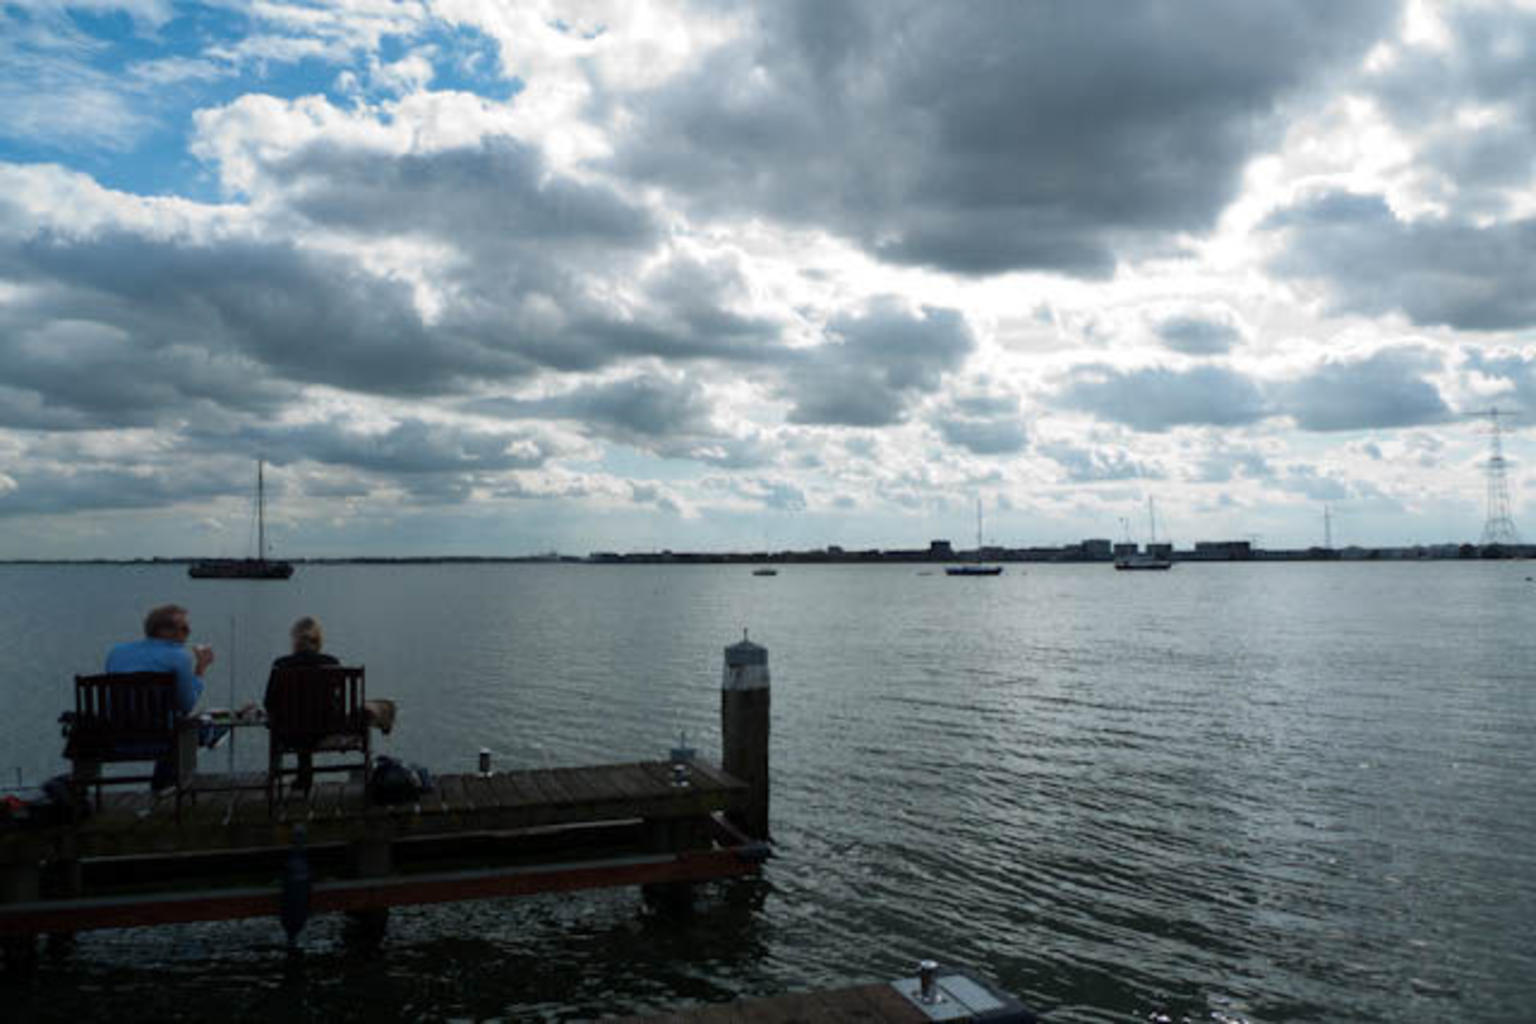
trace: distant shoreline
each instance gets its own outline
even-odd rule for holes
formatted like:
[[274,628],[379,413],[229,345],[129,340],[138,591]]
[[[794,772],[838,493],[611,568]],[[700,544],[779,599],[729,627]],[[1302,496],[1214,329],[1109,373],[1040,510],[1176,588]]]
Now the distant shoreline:
[[[282,559],[296,565],[544,564],[597,565],[670,564],[697,565],[730,564],[938,564],[970,561],[1077,564],[1109,563],[1133,545],[1093,541],[1053,548],[1022,548],[984,547],[979,551],[952,550],[945,542],[935,542],[927,549],[899,550],[844,550],[836,547],[804,551],[750,552],[598,552],[583,556],[552,554],[528,556],[374,556],[295,558]],[[1176,562],[1417,561],[1524,559],[1536,557],[1536,545],[1476,545],[1468,543],[1397,547],[1277,549],[1254,548],[1245,542],[1209,542],[1181,552],[1168,545],[1155,545],[1157,553]],[[203,559],[203,555],[141,558],[0,559],[0,565],[186,565]]]

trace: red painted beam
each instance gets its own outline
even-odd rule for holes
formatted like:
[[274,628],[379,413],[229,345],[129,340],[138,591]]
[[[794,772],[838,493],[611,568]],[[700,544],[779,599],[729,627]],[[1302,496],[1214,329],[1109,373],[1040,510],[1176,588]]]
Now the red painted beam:
[[[384,877],[374,879],[316,882],[311,890],[311,912],[344,911],[630,885],[698,882],[756,874],[760,867],[729,849],[621,858],[602,861]],[[280,893],[277,887],[253,888],[0,904],[0,935],[24,935],[279,915]]]

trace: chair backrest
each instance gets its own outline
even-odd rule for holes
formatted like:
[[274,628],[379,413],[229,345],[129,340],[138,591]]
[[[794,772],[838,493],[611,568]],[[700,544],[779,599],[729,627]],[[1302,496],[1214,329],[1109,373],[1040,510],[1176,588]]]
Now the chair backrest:
[[360,666],[317,666],[274,668],[269,679],[266,703],[269,730],[273,738],[285,744],[307,745],[327,736],[365,731],[365,669]]
[[108,734],[115,739],[158,739],[173,735],[179,713],[176,701],[176,675],[169,672],[135,672],[75,677],[75,730]]
[[176,677],[174,673],[137,672],[75,677],[75,712],[70,725],[66,756],[102,760],[143,760],[161,756],[174,745],[177,724],[181,717],[176,700]]

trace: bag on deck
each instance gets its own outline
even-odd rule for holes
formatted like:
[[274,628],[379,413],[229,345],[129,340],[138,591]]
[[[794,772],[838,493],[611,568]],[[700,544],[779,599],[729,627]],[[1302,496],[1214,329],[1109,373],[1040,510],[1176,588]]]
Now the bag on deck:
[[374,761],[373,768],[368,780],[367,791],[371,802],[387,805],[396,805],[411,802],[423,793],[433,789],[430,774],[426,769],[416,765],[407,765],[387,756],[379,756]]

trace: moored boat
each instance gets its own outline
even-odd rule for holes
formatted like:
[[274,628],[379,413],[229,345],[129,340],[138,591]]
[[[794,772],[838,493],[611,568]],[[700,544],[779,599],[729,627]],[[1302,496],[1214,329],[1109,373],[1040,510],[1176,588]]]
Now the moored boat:
[[193,578],[206,579],[230,579],[285,580],[292,576],[294,568],[290,562],[265,558],[266,550],[264,528],[264,477],[262,460],[257,461],[257,553],[255,558],[222,558],[198,560],[189,566],[188,575]]

